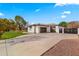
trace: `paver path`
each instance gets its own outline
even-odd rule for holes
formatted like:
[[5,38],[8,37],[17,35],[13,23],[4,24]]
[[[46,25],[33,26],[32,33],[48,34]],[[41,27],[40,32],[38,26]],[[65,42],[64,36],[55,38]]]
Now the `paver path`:
[[79,39],[66,39],[68,40],[63,40],[58,43],[50,49],[43,54],[43,56],[79,56]]
[[[7,42],[6,40],[7,44],[6,47],[7,45],[8,55],[12,55],[13,57],[13,55],[18,56],[39,56],[49,49],[60,41],[64,39],[76,39],[79,37],[75,34],[64,34],[50,33],[42,33],[38,34],[31,34],[33,35],[29,34],[31,35],[26,35],[21,37],[15,38],[11,40],[7,40]],[[0,55],[6,55],[5,44],[2,44],[1,42],[0,47]]]

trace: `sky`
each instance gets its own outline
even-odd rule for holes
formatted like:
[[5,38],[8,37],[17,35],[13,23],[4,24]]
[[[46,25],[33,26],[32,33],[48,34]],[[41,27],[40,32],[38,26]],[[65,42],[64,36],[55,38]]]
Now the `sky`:
[[68,21],[66,22],[75,21],[79,21],[79,4],[67,4],[53,3],[0,3],[0,18],[3,18],[14,19],[16,15],[22,16],[25,20],[32,24],[43,23],[41,24],[45,23],[44,24],[56,23],[57,24],[62,21]]

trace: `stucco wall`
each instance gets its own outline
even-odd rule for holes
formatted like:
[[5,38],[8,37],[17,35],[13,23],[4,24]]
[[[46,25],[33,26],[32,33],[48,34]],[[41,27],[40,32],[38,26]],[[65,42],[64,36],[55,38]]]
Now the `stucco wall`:
[[79,36],[79,28],[77,29],[78,33],[77,33]]
[[30,33],[34,33],[34,29],[35,27],[33,25],[32,27],[28,27],[28,32]]
[[40,26],[36,26],[36,33],[40,33]]
[[46,27],[48,33],[49,31],[50,33],[50,27],[42,26],[31,26],[33,27],[28,27],[28,32],[31,33],[40,33],[40,27]]
[[57,34],[58,32],[59,34],[59,26],[56,26],[56,30],[55,28]]
[[50,32],[50,27],[51,26],[47,27],[47,32]]

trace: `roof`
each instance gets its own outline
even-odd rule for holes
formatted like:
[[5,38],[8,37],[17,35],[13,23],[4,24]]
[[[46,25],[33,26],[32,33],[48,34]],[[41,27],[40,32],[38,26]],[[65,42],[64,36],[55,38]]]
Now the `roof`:
[[31,25],[28,26],[54,26],[56,25],[44,24],[33,24]]
[[79,21],[73,21],[69,23],[67,27],[70,28],[79,28]]

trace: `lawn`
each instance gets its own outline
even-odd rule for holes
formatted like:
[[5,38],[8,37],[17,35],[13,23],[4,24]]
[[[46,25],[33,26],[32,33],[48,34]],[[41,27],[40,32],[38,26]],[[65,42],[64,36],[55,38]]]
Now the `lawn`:
[[16,37],[22,35],[24,35],[24,33],[19,31],[9,31],[11,32],[6,32],[1,35],[1,39],[8,39]]

